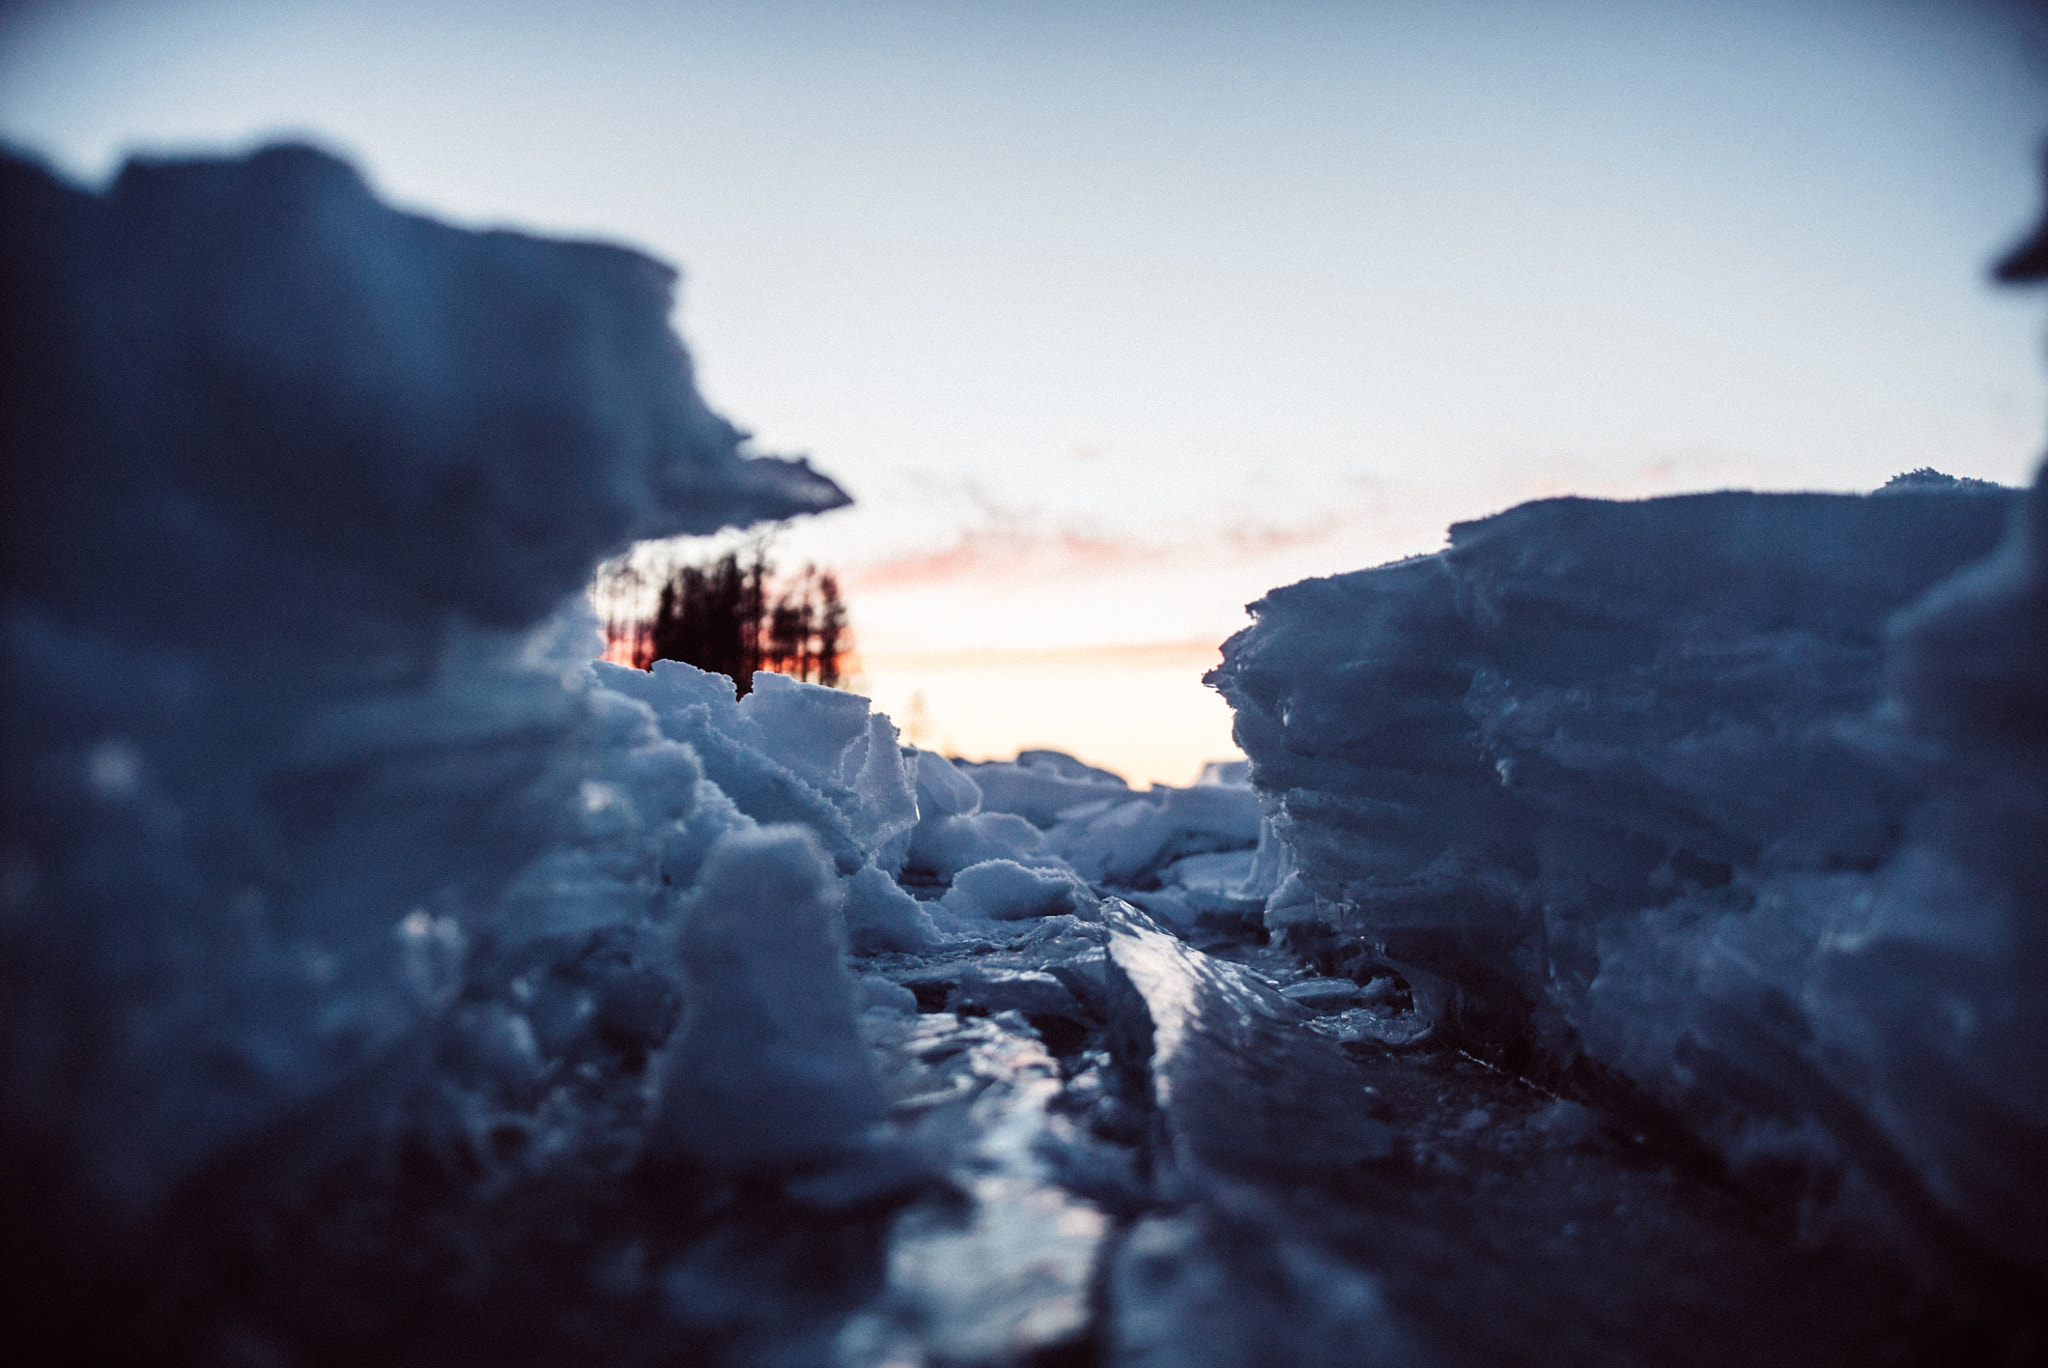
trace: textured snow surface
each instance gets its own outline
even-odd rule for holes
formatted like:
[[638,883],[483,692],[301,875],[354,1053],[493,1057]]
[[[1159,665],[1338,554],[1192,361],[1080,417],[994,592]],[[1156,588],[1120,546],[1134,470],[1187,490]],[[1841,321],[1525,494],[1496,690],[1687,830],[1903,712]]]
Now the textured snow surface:
[[[96,1194],[146,1206],[215,1154],[379,1061],[460,988],[465,945],[521,865],[569,837],[543,876],[565,898],[542,915],[587,923],[643,852],[618,831],[676,815],[691,804],[695,761],[674,747],[610,759],[636,721],[588,695],[584,625],[557,607],[584,584],[592,559],[649,537],[842,504],[838,488],[801,465],[744,458],[739,433],[704,407],[668,321],[673,274],[622,248],[459,231],[381,206],[346,165],[305,147],[278,147],[235,161],[131,163],[103,195],[75,191],[16,159],[0,164],[6,208],[6,598],[0,609],[5,685],[7,1114],[35,1128],[34,1143],[76,1156]],[[643,811],[610,802],[628,780]]]
[[1443,553],[1271,592],[1210,679],[1233,703],[1255,780],[1314,900],[1268,916],[1294,940],[1364,942],[1466,1045],[1504,1059],[1533,1049],[1559,1073],[1590,1063],[1623,1076],[1739,1168],[1795,1173],[1810,1192],[1864,1184],[1895,1219],[2033,1280],[2048,1275],[2048,963],[2043,837],[2048,835],[2048,598],[2043,581],[2043,499],[1921,476],[1875,497],[1722,493],[1623,503],[1552,499],[1454,528]]
[[758,457],[699,398],[668,320],[672,273],[625,249],[452,229],[381,206],[345,164],[290,146],[227,161],[134,163],[102,194],[0,159],[0,413],[9,478],[0,539],[0,1293],[14,1359],[63,1363],[836,1365],[2021,1362],[2038,1350],[2040,1061],[2041,510],[1990,558],[2011,498],[1915,477],[1883,499],[1536,505],[1463,531],[1447,555],[1277,593],[1223,668],[1254,759],[1147,792],[1054,751],[971,765],[912,748],[858,696],[762,673],[742,700],[729,679],[665,661],[644,673],[602,664],[581,585],[629,540],[829,509],[846,496],[805,464]]

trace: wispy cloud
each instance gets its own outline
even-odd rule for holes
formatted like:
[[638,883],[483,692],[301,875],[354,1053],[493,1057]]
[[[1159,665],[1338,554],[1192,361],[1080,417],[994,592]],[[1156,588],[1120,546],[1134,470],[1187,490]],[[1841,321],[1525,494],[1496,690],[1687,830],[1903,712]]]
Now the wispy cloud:
[[875,592],[965,580],[982,581],[1043,576],[1096,576],[1136,566],[1158,563],[1172,555],[1171,549],[1130,543],[1087,528],[1033,526],[997,521],[959,532],[952,544],[936,551],[920,551],[847,567],[840,578],[854,592]]
[[1248,562],[1319,544],[1342,532],[1349,521],[1341,512],[1326,512],[1298,522],[1242,522],[1220,517],[1171,537],[1119,537],[1091,524],[1062,523],[1011,511],[987,510],[982,524],[959,530],[951,543],[938,550],[914,552],[845,567],[840,576],[850,592],[871,593],[963,582],[983,583],[1064,578],[1095,578],[1135,569],[1163,567],[1194,560]]
[[1204,670],[1220,661],[1220,641],[1204,638],[1174,641],[1039,648],[964,648],[930,651],[887,651],[863,653],[860,665],[867,672],[923,673],[1032,670],[1065,671],[1157,669]]
[[1221,541],[1238,561],[1251,561],[1324,543],[1343,531],[1354,520],[1334,510],[1297,522],[1226,526],[1220,534]]

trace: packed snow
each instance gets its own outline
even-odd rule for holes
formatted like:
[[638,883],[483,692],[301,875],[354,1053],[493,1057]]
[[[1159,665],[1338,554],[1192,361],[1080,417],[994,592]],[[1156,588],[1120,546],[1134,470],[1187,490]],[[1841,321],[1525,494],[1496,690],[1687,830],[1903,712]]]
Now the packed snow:
[[1915,471],[1878,496],[1714,494],[1633,504],[1549,500],[1457,528],[1441,554],[1273,592],[1216,673],[1249,758],[1147,791],[1053,750],[973,764],[910,746],[862,697],[762,672],[751,687],[668,660],[642,672],[603,663],[581,586],[631,541],[823,511],[846,496],[808,464],[759,455],[702,401],[669,322],[674,274],[625,248],[454,229],[382,206],[349,166],[306,147],[233,159],[134,162],[102,193],[2,160],[6,453],[0,908],[0,1251],[19,1338],[72,1361],[945,1365],[1949,1362],[2028,1353],[2048,1264],[2042,1174],[2048,527],[2043,498]]

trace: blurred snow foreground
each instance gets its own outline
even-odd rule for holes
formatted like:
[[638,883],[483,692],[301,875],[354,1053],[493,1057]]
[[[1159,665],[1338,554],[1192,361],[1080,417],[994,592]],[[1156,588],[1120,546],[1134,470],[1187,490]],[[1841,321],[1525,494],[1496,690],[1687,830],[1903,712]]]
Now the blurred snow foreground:
[[626,249],[452,229],[381,206],[344,163],[299,146],[233,161],[133,162],[103,194],[74,190],[19,159],[0,163],[6,485],[0,715],[0,1245],[10,1340],[64,1361],[778,1364],[2020,1362],[2040,1353],[2047,1268],[2048,504],[1919,472],[1870,497],[1716,494],[1625,504],[1555,499],[1457,528],[1441,554],[1274,592],[1215,672],[1251,761],[1148,793],[1052,751],[974,766],[908,747],[863,698],[763,673],[743,701],[722,675],[595,664],[586,575],[633,540],[826,510],[846,497],[805,463],[760,457],[699,399],[668,319],[673,275]]

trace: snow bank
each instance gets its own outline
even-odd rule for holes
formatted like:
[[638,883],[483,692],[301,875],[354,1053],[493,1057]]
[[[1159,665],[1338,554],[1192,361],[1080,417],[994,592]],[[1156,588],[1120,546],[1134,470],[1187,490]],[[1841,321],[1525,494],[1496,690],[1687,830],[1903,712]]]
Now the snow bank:
[[1554,1068],[1624,1077],[1741,1165],[1788,1165],[1880,1191],[1902,1219],[1963,1227],[1987,1256],[2048,1273],[2048,1220],[2038,1176],[2048,1155],[2048,1090],[2037,1046],[2048,1018],[2047,883],[2040,871],[2048,646],[2040,489],[1999,550],[2014,496],[1918,478],[1875,497],[1722,493],[1626,503],[1550,499],[1455,528],[1444,552],[1272,592],[1208,678],[1231,702],[1256,785],[1298,861],[1300,887],[1273,893],[1268,923],[1337,955],[1361,941],[1467,1044],[1506,1053],[1533,1043]]
[[[829,508],[846,496],[802,463],[748,458],[741,433],[705,407],[669,322],[674,274],[620,247],[457,230],[382,206],[348,166],[308,147],[273,147],[233,161],[134,161],[103,194],[73,189],[17,158],[0,159],[1,420],[10,486],[0,524],[0,772],[6,846],[0,853],[0,1128],[11,1184],[76,1192],[84,1206],[142,1211],[225,1148],[292,1126],[316,1101],[401,1075],[422,1024],[450,1011],[505,941],[586,931],[642,914],[660,879],[661,838],[692,814],[706,848],[725,819],[707,808],[700,758],[662,739],[645,709],[588,687],[589,622],[574,602],[594,562],[635,540]],[[893,820],[881,795],[846,812],[825,838],[858,845]],[[515,1043],[533,1023],[479,1010],[477,1031]],[[329,1130],[376,1115],[363,1105],[322,1112]]]

